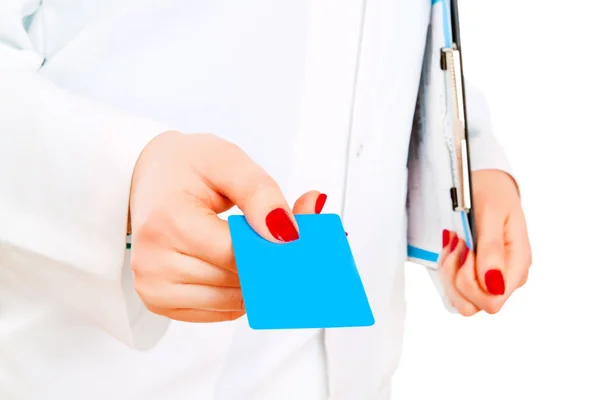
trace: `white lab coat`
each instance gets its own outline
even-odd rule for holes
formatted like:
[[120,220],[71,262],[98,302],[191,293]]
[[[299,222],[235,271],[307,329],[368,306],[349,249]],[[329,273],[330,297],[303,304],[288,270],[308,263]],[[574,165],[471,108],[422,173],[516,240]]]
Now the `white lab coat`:
[[[406,159],[431,4],[429,0],[238,1],[198,2],[190,0],[81,2],[0,0],[0,399],[69,399],[73,398],[160,399],[317,399],[308,386],[324,384],[331,400],[385,399],[389,396],[390,382],[400,356],[405,309],[403,264],[406,258]],[[175,325],[146,311],[132,288],[125,245],[128,196],[132,169],[142,149],[155,135],[167,130],[230,132],[246,128],[248,135],[235,138],[280,181],[289,200],[312,188],[328,193],[327,211],[341,214],[377,322],[372,328],[258,333],[250,331],[245,320],[210,326]],[[504,154],[492,135],[487,109],[477,90],[468,90],[473,169],[509,169]],[[322,342],[326,361],[314,366],[308,358],[289,367],[287,387],[265,384],[284,365],[281,361],[316,337]],[[269,104],[269,119],[260,120],[261,109],[232,108],[226,94],[246,99],[245,106]],[[259,126],[266,123],[282,134],[262,137]],[[195,361],[210,356],[211,366]],[[207,117],[199,125],[196,112]],[[209,97],[201,91],[214,85]],[[282,153],[285,160],[285,165],[273,154]]]

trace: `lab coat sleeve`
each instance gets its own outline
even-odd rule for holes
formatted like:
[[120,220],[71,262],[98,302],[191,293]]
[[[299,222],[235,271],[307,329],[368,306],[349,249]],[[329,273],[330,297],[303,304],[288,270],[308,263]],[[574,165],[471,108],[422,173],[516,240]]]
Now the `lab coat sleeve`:
[[151,348],[166,331],[168,320],[149,312],[142,304],[133,287],[126,255],[126,242],[129,192],[133,169],[139,155],[147,143],[166,129],[157,123],[118,112],[61,89],[37,73],[44,60],[35,50],[23,25],[24,17],[35,12],[40,1],[7,0],[0,2],[0,265],[13,284],[22,285],[23,290],[33,291],[78,313],[123,343],[138,349]]
[[487,169],[501,170],[512,176],[512,171],[507,157],[502,147],[493,132],[490,112],[486,98],[481,91],[471,84],[467,83],[466,88],[469,137],[469,143],[471,167],[472,171]]
[[[480,90],[467,82],[466,86],[467,108],[471,169],[473,171],[488,169],[493,169],[503,171],[507,173],[514,178],[508,159],[502,147],[493,133],[489,108],[485,97]],[[447,297],[444,293],[443,287],[437,270],[426,268],[433,282],[434,286],[442,298],[443,303],[447,310],[453,313],[458,313],[451,305]]]

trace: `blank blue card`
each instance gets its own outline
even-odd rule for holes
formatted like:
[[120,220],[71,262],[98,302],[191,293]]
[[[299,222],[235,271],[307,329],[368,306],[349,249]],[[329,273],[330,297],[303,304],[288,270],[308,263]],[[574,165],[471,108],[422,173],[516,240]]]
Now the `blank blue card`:
[[374,324],[374,318],[345,233],[340,217],[334,214],[295,215],[299,228],[300,238],[293,242],[282,244],[271,243],[256,234],[242,215],[235,215],[228,218],[233,243],[233,247],[249,324],[252,329],[290,329],[370,326]]

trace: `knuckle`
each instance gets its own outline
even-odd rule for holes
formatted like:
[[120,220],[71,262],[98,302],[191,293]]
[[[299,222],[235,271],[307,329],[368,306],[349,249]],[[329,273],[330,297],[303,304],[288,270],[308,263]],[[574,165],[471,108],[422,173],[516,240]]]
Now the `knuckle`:
[[467,315],[464,316],[468,317],[472,317],[479,313],[480,310],[473,308],[471,312]]
[[134,289],[138,295],[140,299],[146,306],[151,312],[153,308],[158,308],[157,303],[155,297],[152,293],[152,291],[147,284],[143,284],[136,280],[134,283]]
[[154,277],[159,276],[159,267],[156,261],[147,256],[145,251],[141,250],[138,250],[132,253],[130,261],[130,266],[133,276],[134,282],[134,286],[145,284]]
[[474,315],[475,311],[474,307],[472,305],[461,302],[462,303],[458,305],[457,310],[458,311],[460,315],[467,317]]
[[162,316],[169,316],[169,312],[167,309],[161,308],[157,306],[150,304],[146,304],[146,307],[151,313]]
[[134,288],[138,291],[138,294],[143,291],[145,286],[143,284],[147,279],[148,275],[146,271],[147,263],[144,259],[143,255],[137,255],[137,252],[136,255],[132,254],[130,263],[130,267],[132,272]]
[[154,245],[164,243],[169,236],[169,232],[171,232],[174,225],[172,217],[172,213],[164,209],[160,209],[158,210],[152,211],[144,222],[135,233],[134,237],[135,243],[134,249],[140,245]]
[[142,258],[139,253],[140,252],[135,251],[137,252],[132,252],[130,263],[130,266],[136,282],[136,284],[139,279],[143,278],[144,270],[144,263]]
[[526,254],[525,255],[525,264],[528,268],[529,267],[533,264],[533,258],[531,250],[528,250]]
[[461,311],[461,315],[465,317],[471,317],[475,315],[478,311],[475,307],[471,306],[467,307],[466,307]]
[[489,302],[489,303],[485,305],[484,310],[485,311],[489,314],[496,314],[500,312],[502,308],[503,303],[497,302]]

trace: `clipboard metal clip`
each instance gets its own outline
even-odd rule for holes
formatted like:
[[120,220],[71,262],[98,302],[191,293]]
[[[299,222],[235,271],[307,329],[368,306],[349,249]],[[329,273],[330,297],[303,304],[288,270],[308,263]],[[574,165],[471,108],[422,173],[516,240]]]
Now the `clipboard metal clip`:
[[441,69],[445,71],[450,92],[448,97],[452,104],[450,105],[452,124],[452,131],[453,139],[452,144],[457,170],[456,182],[458,187],[453,187],[451,191],[452,204],[455,211],[464,211],[468,213],[471,209],[471,188],[467,138],[466,131],[467,127],[465,115],[464,90],[461,54],[455,43],[450,47],[441,48]]

